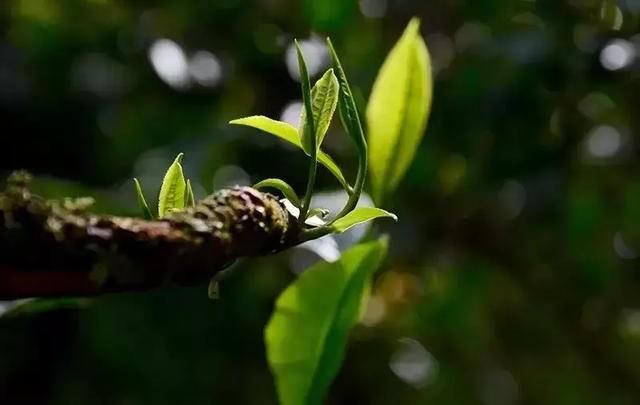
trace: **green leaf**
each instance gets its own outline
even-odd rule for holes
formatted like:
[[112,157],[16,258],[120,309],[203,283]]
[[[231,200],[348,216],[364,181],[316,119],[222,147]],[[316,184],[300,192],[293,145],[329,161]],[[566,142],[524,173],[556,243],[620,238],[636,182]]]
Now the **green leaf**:
[[134,182],[136,190],[137,197],[138,203],[141,208],[143,215],[144,219],[150,220],[154,219],[151,210],[150,210],[143,193],[141,185],[138,179],[134,178]]
[[362,192],[366,178],[367,168],[367,144],[362,127],[356,103],[345,73],[342,67],[341,63],[330,39],[327,39],[328,46],[334,68],[338,77],[340,88],[340,94],[338,107],[342,123],[347,133],[353,141],[358,153],[358,169],[353,189],[347,202],[342,210],[337,216],[340,217],[349,212],[356,206]]
[[395,189],[409,167],[415,155],[416,150],[424,134],[432,98],[432,81],[429,54],[419,31],[420,21],[414,18],[409,24],[401,38],[390,52],[379,73],[372,90],[367,110],[367,125],[368,129],[370,170],[374,200],[380,205],[383,198]]
[[361,301],[367,284],[372,274],[379,266],[386,252],[386,242],[379,241],[355,246],[344,253],[339,261],[332,263],[321,262],[308,269],[278,297],[275,310],[265,330],[265,339],[269,364],[275,376],[277,389],[281,405],[320,405],[331,382],[337,373],[343,358],[349,330],[357,320]]
[[347,133],[352,139],[357,148],[359,153],[366,153],[366,142],[360,119],[355,101],[345,73],[339,58],[330,39],[327,39],[328,46],[330,55],[332,59],[333,67],[339,83],[339,97],[338,108],[341,119]]
[[[253,116],[231,121],[230,124],[247,126],[264,131],[290,143],[301,149],[302,145],[296,128],[287,123],[279,121],[263,116]],[[340,169],[330,156],[319,150],[318,157],[319,162],[327,168],[346,190],[351,190],[345,178]]]
[[311,151],[317,148],[316,138],[313,136],[305,136],[305,134],[316,134],[316,123],[314,115],[310,82],[306,64],[302,50],[297,40],[296,39],[295,44],[296,49],[301,82],[303,105],[303,115],[305,118],[301,123],[303,130],[301,133],[301,142],[304,152],[311,156]]
[[378,218],[388,217],[397,221],[397,216],[382,209],[371,207],[364,207],[360,208],[357,208],[337,220],[331,225],[335,232],[341,233],[358,224]]
[[185,205],[185,200],[186,184],[182,167],[181,162],[183,158],[184,154],[180,153],[166,172],[160,191],[158,208],[159,218],[162,218],[171,211],[183,209]]
[[274,188],[282,192],[285,197],[293,204],[298,208],[300,207],[300,201],[297,195],[292,187],[284,181],[280,179],[275,178],[272,178],[261,181],[253,186],[257,189],[271,187],[269,188]]
[[191,183],[189,179],[187,179],[186,185],[185,206],[187,207],[191,207],[195,206],[195,199]]
[[[316,129],[315,140],[317,150],[323,141],[330,124],[338,103],[339,85],[338,80],[334,74],[333,69],[329,69],[317,82],[311,91],[312,105],[314,121]],[[309,134],[306,130],[307,126],[303,124],[300,131],[303,148],[312,142],[306,140]],[[302,113],[301,124],[306,122],[306,113],[304,109]],[[304,150],[309,155],[311,150]]]

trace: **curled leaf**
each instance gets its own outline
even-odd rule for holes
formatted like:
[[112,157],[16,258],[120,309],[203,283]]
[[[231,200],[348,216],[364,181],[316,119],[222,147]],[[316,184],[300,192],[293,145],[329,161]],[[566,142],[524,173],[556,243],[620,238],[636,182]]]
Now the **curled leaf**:
[[303,103],[303,115],[305,118],[301,124],[303,127],[301,139],[302,148],[307,154],[311,155],[311,151],[317,148],[316,137],[311,135],[316,133],[316,129],[315,118],[313,112],[313,106],[310,82],[308,71],[302,50],[297,40],[296,39],[295,44],[301,83]]
[[297,195],[294,190],[289,184],[284,181],[280,179],[275,178],[272,178],[261,181],[253,186],[257,189],[266,188],[274,188],[282,192],[285,197],[295,206],[299,208],[300,206],[300,201]]
[[330,39],[327,39],[328,46],[330,55],[332,59],[333,68],[337,77],[339,84],[339,95],[338,108],[340,116],[346,131],[358,149],[358,153],[366,153],[366,142],[355,100],[351,89],[339,58]]
[[138,179],[134,178],[133,180],[135,185],[137,198],[138,203],[142,211],[144,218],[148,220],[153,220],[153,215],[147,203],[143,193],[141,185]]
[[188,178],[186,184],[186,186],[185,207],[191,207],[195,206],[195,199],[192,187],[191,182]]

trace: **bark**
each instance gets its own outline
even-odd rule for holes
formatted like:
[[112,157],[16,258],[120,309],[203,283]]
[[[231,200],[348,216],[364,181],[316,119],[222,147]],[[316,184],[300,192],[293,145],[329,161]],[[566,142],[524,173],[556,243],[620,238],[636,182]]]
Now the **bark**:
[[0,300],[37,296],[93,295],[108,292],[145,290],[169,283],[189,285],[205,282],[235,259],[270,254],[298,243],[300,232],[297,221],[274,196],[248,187],[237,187],[218,191],[197,203],[195,207],[171,214],[161,220],[149,221],[137,218],[98,215],[87,212],[88,199],[51,201],[32,194],[28,186],[29,174],[17,171],[9,178],[5,191],[0,194]]

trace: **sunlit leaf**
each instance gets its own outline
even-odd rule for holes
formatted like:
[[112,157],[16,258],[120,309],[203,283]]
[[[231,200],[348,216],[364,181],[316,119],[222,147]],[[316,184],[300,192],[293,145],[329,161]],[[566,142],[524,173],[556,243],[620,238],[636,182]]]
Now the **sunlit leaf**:
[[[323,141],[337,106],[339,89],[338,81],[332,69],[329,69],[317,82],[311,91],[312,105],[315,129],[316,147],[318,149]],[[303,147],[306,153],[310,155],[310,150],[307,150],[305,145],[312,143],[307,138],[309,134],[306,130],[307,126],[303,124],[300,132]],[[303,108],[302,114],[301,123],[306,123],[306,113]]]
[[352,139],[357,148],[359,153],[363,153],[366,149],[366,143],[356,104],[344,70],[337,54],[330,39],[327,40],[330,55],[332,59],[333,67],[339,83],[339,97],[338,108],[341,119],[347,133]]
[[301,135],[301,142],[304,152],[310,155],[312,150],[316,148],[316,138],[313,136],[308,136],[304,134],[316,134],[316,124],[315,117],[313,113],[313,105],[310,82],[308,71],[302,50],[297,40],[295,42],[302,91],[303,107],[303,117],[305,118],[301,123],[303,130],[298,133]]
[[192,187],[191,182],[188,178],[186,184],[185,207],[191,207],[195,206],[195,199]]
[[294,190],[289,184],[284,181],[280,179],[275,178],[272,178],[261,181],[253,187],[257,189],[266,188],[274,188],[282,192],[285,197],[292,203],[297,207],[300,207],[300,201],[297,195]]
[[[263,116],[253,116],[231,121],[230,124],[247,126],[264,131],[290,143],[302,149],[302,145],[296,128],[287,123],[279,121]],[[318,151],[318,161],[331,172],[345,189],[350,189],[341,170],[331,157],[322,151]]]
[[332,225],[334,232],[341,233],[358,224],[366,222],[374,219],[388,217],[397,220],[397,216],[396,215],[379,208],[371,207],[364,207],[360,208],[357,208],[343,217],[336,220]]
[[147,203],[140,183],[138,179],[134,178],[134,182],[136,190],[137,198],[138,203],[142,211],[144,218],[148,220],[153,220],[153,215]]
[[331,263],[319,263],[307,270],[290,286],[278,298],[275,311],[266,328],[265,335],[268,361],[275,376],[277,389],[281,405],[317,405],[321,404],[332,379],[336,376],[343,358],[349,330],[357,320],[361,301],[368,282],[372,274],[379,266],[386,251],[386,243],[380,241],[359,245],[346,251],[338,261]]
[[158,212],[160,218],[173,211],[183,209],[185,205],[186,184],[182,167],[181,162],[183,158],[184,154],[180,153],[174,161],[167,171],[163,180],[159,195]]
[[379,73],[372,90],[367,110],[367,122],[369,149],[369,165],[374,199],[379,205],[383,198],[395,189],[409,167],[424,133],[432,99],[432,79],[428,51],[419,31],[419,19],[413,19],[398,42],[390,52]]

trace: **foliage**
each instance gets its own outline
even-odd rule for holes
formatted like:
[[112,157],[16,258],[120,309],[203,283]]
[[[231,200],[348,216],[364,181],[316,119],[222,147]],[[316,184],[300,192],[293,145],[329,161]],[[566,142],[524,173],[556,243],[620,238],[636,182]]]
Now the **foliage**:
[[[195,198],[190,179],[185,178],[182,162],[184,154],[180,152],[167,170],[165,174],[160,188],[158,200],[158,218],[163,218],[166,214],[195,205]],[[153,219],[154,217],[147,203],[140,183],[138,179],[134,178],[135,189],[138,202],[145,219]]]
[[[379,244],[358,245],[333,264],[326,263],[310,268],[281,295],[265,334],[269,363],[275,375],[281,404],[320,404],[342,361],[348,331],[355,322],[368,277],[383,258],[383,246]],[[333,45],[328,41],[332,61],[339,78],[335,77],[332,69],[328,70],[311,91],[306,63],[299,44],[295,43],[302,85],[303,111],[299,133],[303,149],[311,157],[306,196],[300,202],[294,190],[281,179],[270,179],[256,185],[276,187],[300,209],[298,213],[301,222],[305,225],[314,183],[317,152],[338,104],[344,127],[356,146],[359,160],[356,182],[344,208],[331,223],[320,225],[306,232],[306,239],[314,239],[330,233],[342,233],[356,225],[377,218],[389,217],[398,220],[395,215],[381,209],[372,207],[355,209],[363,188],[367,167],[367,146],[354,99],[345,74]],[[399,90],[388,88],[386,96],[394,96],[385,107],[392,110],[406,107],[393,91]],[[402,62],[383,68],[383,75],[392,76],[406,69]],[[415,20],[408,29],[415,36]],[[404,159],[411,159],[415,152],[411,151]],[[386,117],[385,112],[380,109],[381,119]],[[422,100],[408,99],[414,103]],[[410,144],[415,150],[417,143]]]
[[162,218],[167,214],[175,210],[180,210],[185,207],[186,197],[186,183],[181,163],[183,158],[184,154],[180,153],[167,171],[163,180],[159,195],[158,206],[158,217]]
[[277,301],[275,310],[265,330],[265,339],[269,363],[275,375],[281,405],[308,405],[321,404],[327,389],[337,373],[343,358],[348,332],[357,319],[362,298],[371,275],[379,266],[385,254],[386,243],[378,241],[358,245],[345,252],[339,261],[332,263],[321,262],[306,271],[298,279],[281,294]]
[[[81,404],[104,398],[106,402],[162,405],[228,403],[276,405],[277,395],[264,353],[263,331],[276,297],[316,255],[312,248],[329,246],[337,253],[363,235],[390,234],[390,247],[383,271],[373,282],[371,302],[361,323],[352,330],[344,364],[326,399],[326,403],[475,405],[480,404],[640,404],[638,354],[640,350],[638,253],[640,249],[640,162],[637,151],[640,122],[634,115],[638,102],[638,1],[472,1],[460,2],[319,0],[142,2],[14,0],[0,8],[4,36],[0,48],[0,126],[6,152],[0,162],[4,174],[21,167],[35,173],[34,191],[49,198],[90,195],[96,198],[95,212],[141,216],[129,178],[139,178],[154,216],[163,175],[179,151],[185,152],[184,168],[199,198],[235,181],[250,185],[266,178],[282,178],[302,196],[307,179],[306,156],[297,146],[244,126],[227,126],[229,120],[258,113],[283,121],[302,101],[292,38],[299,37],[314,81],[330,68],[336,70],[322,38],[329,34],[338,52],[371,145],[367,106],[378,69],[414,14],[422,21],[419,31],[429,47],[435,97],[427,128],[404,178],[377,205],[397,214],[400,222],[381,221],[371,228],[360,226],[273,257],[240,262],[233,276],[223,282],[222,300],[210,302],[200,287],[101,297],[85,308],[0,320],[0,403]],[[326,153],[352,185],[357,168],[357,152],[335,118],[322,144],[317,161]],[[347,199],[335,190],[346,188],[322,167],[317,170],[315,205],[339,212]],[[172,52],[174,64],[158,65],[152,57],[158,43]],[[365,192],[373,193],[376,178],[369,169]],[[168,65],[177,82],[159,74]],[[299,144],[298,128],[288,125]]]
[[394,190],[413,160],[415,153],[424,133],[432,96],[431,66],[425,43],[419,33],[420,22],[414,18],[406,29],[402,37],[392,50],[381,69],[372,90],[367,109],[367,123],[370,152],[370,167],[373,181],[372,185],[374,198],[379,202]]
[[[311,105],[316,134],[314,135],[309,134],[304,125],[300,130],[301,143],[305,152],[309,155],[311,154],[310,145],[315,143],[317,149],[319,149],[330,125],[336,108],[338,100],[339,84],[332,69],[329,69],[318,81],[311,90]],[[302,112],[301,123],[306,123],[306,108]],[[309,138],[313,136],[315,140],[314,142]]]
[[[290,143],[302,149],[302,144],[296,128],[287,123],[275,120],[262,116],[253,116],[231,121],[230,124],[249,126],[273,135]],[[318,161],[328,169],[346,190],[349,188],[348,184],[341,170],[330,156],[320,150],[318,153]]]
[[381,218],[386,217],[391,218],[397,221],[397,217],[393,214],[379,208],[371,207],[364,207],[362,208],[357,208],[333,222],[332,227],[335,232],[342,233],[354,226],[371,220],[377,218]]

